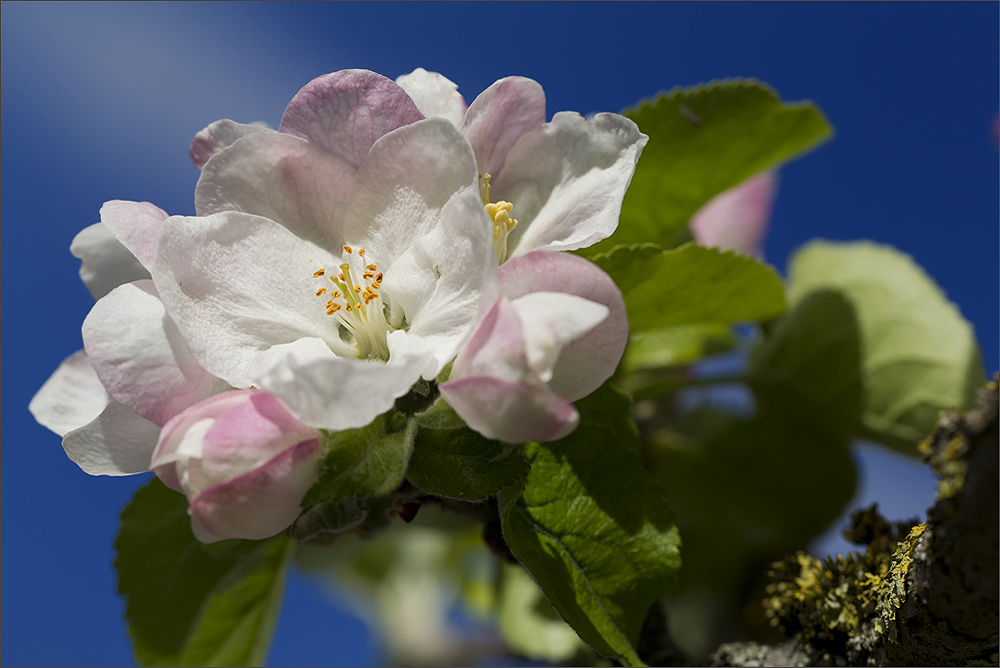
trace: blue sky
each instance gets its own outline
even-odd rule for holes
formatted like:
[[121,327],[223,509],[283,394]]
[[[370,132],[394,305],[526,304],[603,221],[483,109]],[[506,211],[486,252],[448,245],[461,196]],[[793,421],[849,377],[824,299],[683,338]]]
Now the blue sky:
[[[394,78],[419,66],[442,72],[460,86],[468,101],[496,79],[513,74],[533,77],[545,87],[549,110],[617,111],[663,89],[734,76],[756,77],[772,84],[786,100],[815,99],[837,129],[835,140],[784,170],[765,256],[782,269],[790,252],[810,238],[870,239],[895,245],[914,256],[974,324],[990,374],[998,366],[998,165],[995,129],[998,99],[997,3],[787,4],[576,4],[2,3],[2,358],[2,528],[2,663],[42,665],[120,665],[132,661],[110,564],[118,513],[142,479],[89,478],[64,456],[57,437],[34,423],[26,408],[29,399],[64,357],[81,347],[80,324],[92,304],[67,248],[78,229],[97,221],[100,204],[109,199],[148,200],[175,214],[193,214],[192,190],[198,175],[186,153],[193,134],[216,118],[277,123],[286,103],[300,87],[319,74],[350,67],[368,68]],[[377,663],[374,643],[359,620],[330,606],[311,584],[293,576],[271,661],[278,666]],[[921,467],[869,446],[861,449],[861,500],[879,500],[889,515],[920,515],[933,496],[933,481]]]

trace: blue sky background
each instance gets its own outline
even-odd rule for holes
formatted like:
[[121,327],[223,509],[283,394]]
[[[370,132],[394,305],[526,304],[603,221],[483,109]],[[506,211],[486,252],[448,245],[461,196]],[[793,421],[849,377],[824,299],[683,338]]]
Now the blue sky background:
[[[663,89],[734,76],[758,77],[774,86],[786,100],[815,99],[837,129],[834,141],[784,170],[765,255],[782,269],[790,252],[810,238],[871,239],[897,245],[924,266],[975,325],[989,374],[998,366],[998,160],[995,129],[998,100],[998,3],[842,4],[412,4],[234,3],[112,4],[2,3],[2,610],[2,663],[9,665],[127,665],[133,662],[110,564],[118,513],[145,476],[117,479],[88,477],[66,458],[56,436],[33,422],[27,402],[63,358],[81,347],[80,326],[92,303],[67,248],[76,231],[96,221],[101,203],[111,199],[149,200],[173,214],[192,214],[196,171],[186,153],[193,134],[218,117],[277,124],[286,103],[300,87],[319,74],[350,67],[369,68],[393,78],[420,66],[443,73],[457,83],[468,101],[496,79],[515,74],[536,78],[546,89],[549,114],[559,110],[617,111]],[[379,662],[376,645],[359,620],[330,606],[312,584],[293,575],[270,661],[275,665],[365,665]],[[872,446],[857,450],[862,469],[858,503],[877,500],[892,517],[921,515],[933,497],[933,480],[923,468]],[[818,545],[821,551],[843,547],[833,538]]]

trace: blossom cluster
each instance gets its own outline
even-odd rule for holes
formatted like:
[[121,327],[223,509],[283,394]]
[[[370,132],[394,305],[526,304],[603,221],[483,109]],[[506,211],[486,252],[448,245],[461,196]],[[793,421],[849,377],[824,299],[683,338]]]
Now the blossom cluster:
[[421,380],[439,383],[441,396],[471,428],[489,438],[513,443],[559,439],[572,431],[580,420],[572,402],[588,395],[612,375],[624,351],[629,331],[621,293],[601,268],[569,251],[588,247],[615,232],[622,201],[647,137],[622,115],[559,112],[546,122],[545,95],[537,82],[521,77],[502,78],[467,105],[453,82],[420,68],[394,82],[370,71],[346,70],[319,77],[302,88],[287,106],[278,129],[220,119],[195,135],[189,154],[201,173],[194,194],[195,216],[172,216],[149,202],[110,201],[102,207],[101,222],[80,231],[70,249],[82,261],[80,275],[97,301],[82,326],[84,349],[67,358],[30,403],[37,420],[62,436],[66,452],[84,471],[97,475],[127,475],[152,470],[167,485],[187,495],[193,532],[203,542],[232,538],[261,539],[278,533],[294,521],[325,452],[325,433],[366,426]]

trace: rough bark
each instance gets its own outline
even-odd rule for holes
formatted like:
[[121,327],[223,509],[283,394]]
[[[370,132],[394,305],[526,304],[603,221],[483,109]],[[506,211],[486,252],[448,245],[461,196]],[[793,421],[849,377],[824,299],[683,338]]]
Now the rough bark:
[[[976,409],[965,413],[954,411],[943,414],[933,435],[921,444],[921,452],[940,478],[937,499],[929,510],[926,524],[916,526],[897,546],[888,565],[873,573],[863,573],[857,567],[867,559],[867,564],[887,564],[872,556],[872,551],[857,560],[828,561],[826,565],[799,555],[803,576],[781,589],[786,601],[798,600],[794,616],[775,602],[776,615],[792,620],[784,626],[797,637],[773,647],[754,643],[731,643],[721,646],[713,656],[714,665],[732,666],[891,665],[998,665],[998,594],[1000,590],[998,545],[1000,491],[998,487],[998,395],[996,378],[981,393]],[[837,586],[842,593],[846,587],[867,587],[868,605],[859,602],[857,609],[866,612],[863,618],[846,622],[841,615],[835,634],[830,632],[830,606],[841,612],[843,599],[837,602]],[[816,589],[826,586],[825,596],[811,596],[812,616],[791,589],[802,584],[808,578]],[[867,578],[865,585],[858,585],[856,575]],[[817,629],[800,622],[813,619]],[[803,577],[811,567],[811,578]]]

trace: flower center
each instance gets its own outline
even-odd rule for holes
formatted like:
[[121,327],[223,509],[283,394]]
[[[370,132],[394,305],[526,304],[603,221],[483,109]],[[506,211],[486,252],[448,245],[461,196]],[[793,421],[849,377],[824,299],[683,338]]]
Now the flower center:
[[[333,286],[323,285],[316,290],[315,296],[326,299],[326,314],[332,317],[353,336],[360,358],[372,358],[388,360],[387,333],[393,329],[386,320],[383,303],[379,291],[383,276],[374,263],[365,264],[365,249],[359,249],[356,256],[363,270],[352,272],[351,259],[355,256],[351,247],[346,244],[343,248],[347,261],[340,265],[338,273],[328,275]],[[326,278],[327,272],[320,268],[312,276],[317,279]],[[359,283],[355,277],[358,273],[362,277]]]
[[506,258],[507,250],[507,238],[509,234],[516,226],[518,221],[510,216],[513,204],[506,201],[490,202],[489,194],[490,190],[490,174],[484,174],[485,183],[484,188],[485,209],[493,223],[493,241],[498,264],[503,263]]

